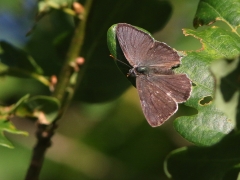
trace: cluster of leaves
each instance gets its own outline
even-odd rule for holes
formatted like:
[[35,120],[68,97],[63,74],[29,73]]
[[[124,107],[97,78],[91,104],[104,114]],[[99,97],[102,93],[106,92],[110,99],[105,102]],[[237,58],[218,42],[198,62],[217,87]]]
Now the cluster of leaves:
[[[190,77],[194,84],[192,95],[186,105],[196,108],[199,114],[188,117],[181,117],[175,120],[174,125],[175,129],[185,138],[197,145],[210,147],[193,147],[177,149],[168,156],[165,162],[165,170],[169,177],[176,179],[183,179],[187,177],[191,179],[236,179],[239,172],[239,158],[240,154],[236,149],[240,148],[239,139],[240,138],[238,129],[240,120],[239,117],[239,72],[240,36],[237,29],[240,24],[240,15],[239,11],[240,7],[240,2],[237,0],[232,0],[228,1],[224,0],[217,1],[211,0],[200,0],[198,8],[195,16],[194,23],[195,29],[200,26],[214,24],[210,27],[203,28],[198,31],[187,29],[183,31],[186,36],[190,35],[200,40],[202,44],[202,50],[187,52],[187,56],[183,58],[183,68],[176,70],[179,72],[186,72]],[[215,21],[220,21],[219,26],[214,26]],[[214,101],[209,101],[209,97],[214,95]],[[206,101],[204,103],[204,98],[208,98]],[[213,74],[216,80],[214,83]]]
[[[11,148],[14,148],[10,141],[9,142],[2,132],[5,131],[15,134],[22,134],[26,135],[27,133],[16,129],[11,120],[12,116],[25,117],[37,119],[43,124],[49,124],[55,119],[58,114],[58,112],[60,105],[59,101],[55,98],[47,96],[40,95],[32,97],[26,95],[16,102],[16,103],[9,106],[0,106],[0,116],[1,128],[0,145]],[[1,60],[0,67],[0,72],[1,76],[12,76],[24,78],[28,78],[31,77],[39,81],[43,84],[47,86],[51,85],[50,81],[42,75],[43,73],[42,69],[38,66],[34,59],[25,52],[7,43],[8,42],[1,41],[0,44],[1,52],[0,56]]]

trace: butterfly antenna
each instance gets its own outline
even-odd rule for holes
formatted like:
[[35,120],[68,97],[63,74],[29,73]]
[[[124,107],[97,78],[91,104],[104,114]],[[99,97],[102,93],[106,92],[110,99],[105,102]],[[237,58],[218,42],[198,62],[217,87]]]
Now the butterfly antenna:
[[129,68],[133,68],[130,66],[124,62],[118,59],[117,59],[111,55],[109,56],[111,57],[115,60],[129,67]]

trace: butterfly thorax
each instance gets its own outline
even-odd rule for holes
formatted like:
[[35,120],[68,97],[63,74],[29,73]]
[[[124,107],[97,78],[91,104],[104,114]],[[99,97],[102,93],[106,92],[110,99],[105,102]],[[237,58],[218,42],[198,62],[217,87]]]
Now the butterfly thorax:
[[167,69],[160,66],[139,66],[135,67],[129,70],[129,73],[126,75],[132,77],[136,77],[140,75],[145,75],[149,76],[154,75],[168,75],[173,74],[175,73],[171,70],[173,69]]

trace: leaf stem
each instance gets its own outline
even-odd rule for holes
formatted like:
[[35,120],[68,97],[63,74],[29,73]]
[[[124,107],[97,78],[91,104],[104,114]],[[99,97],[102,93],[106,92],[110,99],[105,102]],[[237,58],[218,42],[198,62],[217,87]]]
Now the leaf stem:
[[47,78],[42,75],[36,73],[21,69],[22,68],[12,67],[10,68],[4,73],[9,74],[17,74],[15,73],[25,75],[28,77],[31,77],[36,80],[37,80],[41,83],[46,86],[50,86],[51,83],[50,82]]

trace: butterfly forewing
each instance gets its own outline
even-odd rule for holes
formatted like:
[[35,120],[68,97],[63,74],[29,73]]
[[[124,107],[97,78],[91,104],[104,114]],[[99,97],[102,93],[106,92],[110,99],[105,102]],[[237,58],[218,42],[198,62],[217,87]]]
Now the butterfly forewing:
[[144,33],[130,25],[124,23],[120,23],[117,25],[116,32],[117,37],[121,48],[126,58],[132,66],[135,66],[140,64],[141,62],[146,60],[145,58],[148,51],[154,44],[154,39],[146,33]]
[[147,120],[150,125],[154,127],[159,126],[162,124],[171,116],[176,112],[178,107],[176,102],[161,89],[147,79],[146,76],[139,76],[136,81],[137,88],[139,95],[142,109]]
[[148,34],[144,32],[139,30],[133,26],[123,23],[119,23],[117,26],[117,35],[118,41],[123,52],[126,58],[132,66],[136,66],[143,65],[147,66],[150,65],[159,66],[163,66],[168,69],[179,64],[180,64],[180,58],[177,52],[170,47],[164,43],[156,41]]

